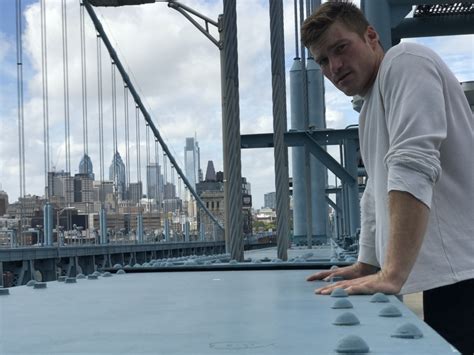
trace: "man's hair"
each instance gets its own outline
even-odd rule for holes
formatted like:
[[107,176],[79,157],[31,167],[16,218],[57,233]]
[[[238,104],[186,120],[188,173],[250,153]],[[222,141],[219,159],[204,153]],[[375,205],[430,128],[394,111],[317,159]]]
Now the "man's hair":
[[330,0],[323,4],[310,16],[304,21],[301,30],[301,39],[303,44],[308,48],[319,41],[324,33],[331,25],[337,21],[346,26],[346,28],[356,33],[363,39],[366,30],[369,24],[363,13],[358,7],[347,0]]

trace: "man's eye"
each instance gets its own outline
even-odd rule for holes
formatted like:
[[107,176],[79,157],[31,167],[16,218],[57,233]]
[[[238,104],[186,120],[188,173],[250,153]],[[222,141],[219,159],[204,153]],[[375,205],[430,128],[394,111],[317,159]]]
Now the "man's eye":
[[340,45],[337,47],[336,48],[336,52],[338,53],[340,53],[346,48],[346,44],[342,44]]
[[323,58],[319,60],[318,59],[318,63],[320,66],[324,66],[327,65],[328,61],[328,59],[327,58]]

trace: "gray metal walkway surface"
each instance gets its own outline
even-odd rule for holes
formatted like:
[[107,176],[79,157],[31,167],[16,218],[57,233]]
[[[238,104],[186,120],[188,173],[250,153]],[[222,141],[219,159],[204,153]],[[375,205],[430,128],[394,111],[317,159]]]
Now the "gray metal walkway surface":
[[[331,309],[337,298],[313,294],[314,288],[321,284],[305,282],[305,278],[311,271],[305,270],[279,271],[226,271],[128,274],[100,277],[96,280],[80,279],[77,283],[49,282],[45,290],[22,286],[9,289],[10,295],[0,295],[0,354],[260,354],[335,354],[339,341],[350,334],[360,336],[370,348],[370,354],[456,354],[454,349],[393,296],[389,296],[389,303],[370,303],[371,296],[351,296],[347,298],[353,305],[353,309]],[[392,338],[398,327],[408,322],[413,324],[424,334],[420,339]],[[337,318],[346,311],[352,312],[361,322],[356,325],[333,325]],[[401,311],[402,317],[379,317],[379,311],[388,305],[396,306]]]

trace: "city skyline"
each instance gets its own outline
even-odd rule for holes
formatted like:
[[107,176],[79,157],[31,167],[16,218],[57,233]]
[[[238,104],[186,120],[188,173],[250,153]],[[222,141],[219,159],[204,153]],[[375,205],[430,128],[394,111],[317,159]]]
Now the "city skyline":
[[[180,166],[184,169],[183,139],[192,132],[197,133],[202,161],[213,160],[216,166],[222,166],[220,79],[219,55],[215,47],[180,15],[159,4],[116,8],[95,8],[127,68],[155,122]],[[268,2],[243,2],[237,3],[238,27],[241,134],[272,132],[272,116]],[[43,195],[45,180],[43,150],[40,29],[39,2],[35,0],[24,0],[24,15],[24,52],[25,118],[28,136],[26,143],[26,193]],[[14,1],[2,1],[0,5],[0,79],[2,90],[0,94],[0,119],[4,136],[0,145],[0,162],[3,168],[0,174],[0,183],[9,194],[11,200],[16,200],[19,194],[18,164],[15,32]],[[60,2],[49,1],[47,5],[50,98],[51,148],[50,165],[57,171],[65,170],[65,155],[63,116],[63,81],[59,56],[62,51],[60,11]],[[409,40],[430,46],[439,53],[456,75],[460,81],[473,80],[474,35]],[[264,193],[274,190],[273,149],[242,150],[242,176],[247,176],[252,183],[255,207],[263,206]],[[81,70],[69,70],[70,83],[80,83],[70,88],[71,134],[71,161],[79,161],[85,152],[82,141],[81,74]],[[357,114],[352,110],[351,99],[340,94],[326,81],[327,128],[342,128],[357,122]],[[89,145],[87,153],[93,161],[96,178],[99,172],[96,84],[92,81],[89,85]],[[103,71],[104,77],[105,157],[112,156],[114,149],[112,142],[112,109],[110,81],[110,60],[104,56]],[[69,43],[70,68],[80,68],[80,46],[71,44],[79,41],[78,2],[66,1],[68,5],[69,34],[73,40]],[[294,40],[293,2],[284,2],[286,71],[291,67],[295,55]],[[88,76],[92,79],[96,74],[95,33],[86,17],[87,29]],[[216,18],[222,10],[221,1],[190,0],[187,4],[211,18]],[[126,149],[123,139],[123,113],[118,109],[118,150],[123,157]],[[140,146],[143,162],[146,149],[144,124],[142,120]],[[134,137],[134,113],[130,109],[130,137]],[[130,156],[136,156],[137,143],[131,139]],[[136,181],[135,161],[131,160],[131,181]],[[182,56],[182,48],[193,48],[192,57]],[[146,173],[146,163],[142,163],[142,178]],[[121,103],[122,90],[117,90]],[[74,164],[71,174],[78,172]],[[53,57],[59,64],[53,67]],[[164,25],[157,28],[157,21]],[[287,115],[290,120],[288,103]]]

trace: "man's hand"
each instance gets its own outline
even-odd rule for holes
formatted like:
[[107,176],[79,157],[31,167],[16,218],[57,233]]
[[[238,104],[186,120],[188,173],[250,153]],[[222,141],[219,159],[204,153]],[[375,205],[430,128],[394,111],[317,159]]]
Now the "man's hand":
[[400,291],[403,284],[398,278],[391,277],[384,272],[384,270],[381,270],[374,274],[357,278],[350,280],[346,280],[334,283],[324,287],[315,290],[315,293],[326,295],[331,293],[336,288],[342,288],[346,290],[348,294],[373,294],[378,292],[382,292],[386,294],[398,294]]
[[324,271],[319,272],[309,276],[306,281],[324,280],[328,280],[334,276],[340,276],[347,280],[354,279],[373,274],[377,272],[378,268],[372,265],[360,262],[356,262],[356,263],[350,266]]

